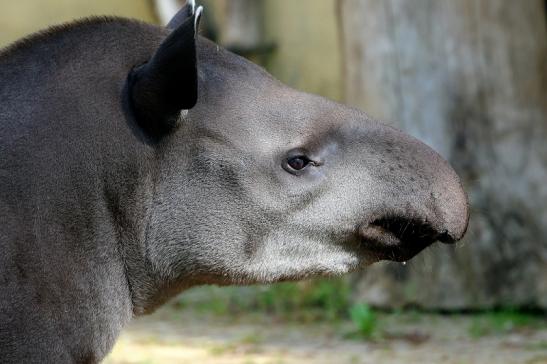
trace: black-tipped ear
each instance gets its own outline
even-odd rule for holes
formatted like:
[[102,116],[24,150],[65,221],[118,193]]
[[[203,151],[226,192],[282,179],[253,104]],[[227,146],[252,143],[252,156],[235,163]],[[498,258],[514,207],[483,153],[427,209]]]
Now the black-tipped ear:
[[177,12],[169,22],[166,27],[170,29],[175,29],[181,25],[182,25],[184,21],[196,13],[196,9],[195,0],[187,0],[185,5]]
[[191,109],[197,102],[198,83],[197,70],[196,47],[197,31],[202,9],[200,6],[193,14],[185,19],[162,43],[148,62],[134,69],[129,76],[129,83],[130,101],[138,123],[148,132],[158,135],[168,132],[178,125],[181,115],[181,111]]

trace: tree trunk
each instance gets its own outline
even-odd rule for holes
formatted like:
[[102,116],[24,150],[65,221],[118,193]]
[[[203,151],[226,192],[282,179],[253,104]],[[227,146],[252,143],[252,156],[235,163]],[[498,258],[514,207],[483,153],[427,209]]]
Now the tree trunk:
[[470,227],[466,239],[454,247],[434,246],[404,265],[387,263],[369,268],[358,281],[358,298],[380,306],[416,305],[436,309],[482,308],[496,306],[533,306],[547,309],[547,35],[544,0],[503,1],[497,0],[339,0],[340,20],[344,51],[346,101],[380,119],[390,121],[430,145],[448,159],[462,178],[469,194],[471,209]]

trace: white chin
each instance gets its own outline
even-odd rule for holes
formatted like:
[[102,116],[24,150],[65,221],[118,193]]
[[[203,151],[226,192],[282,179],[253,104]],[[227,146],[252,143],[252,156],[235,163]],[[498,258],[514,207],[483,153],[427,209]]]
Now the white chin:
[[298,280],[316,277],[337,276],[349,273],[372,263],[373,262],[364,262],[355,255],[345,254],[336,254],[338,255],[328,257],[326,256],[321,259],[312,257],[298,258],[293,256],[292,258],[285,257],[277,259],[265,260],[251,262],[243,267],[232,269],[228,275],[235,278],[234,283],[270,283],[279,281]]

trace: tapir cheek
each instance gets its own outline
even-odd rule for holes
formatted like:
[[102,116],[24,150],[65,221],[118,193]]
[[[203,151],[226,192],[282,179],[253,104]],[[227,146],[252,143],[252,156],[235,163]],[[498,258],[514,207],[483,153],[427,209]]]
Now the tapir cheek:
[[279,169],[276,174],[276,178],[279,188],[279,194],[278,198],[285,199],[306,199],[317,194],[320,190],[327,178],[327,168],[324,166],[308,166],[303,173],[296,175],[291,174],[280,168]]

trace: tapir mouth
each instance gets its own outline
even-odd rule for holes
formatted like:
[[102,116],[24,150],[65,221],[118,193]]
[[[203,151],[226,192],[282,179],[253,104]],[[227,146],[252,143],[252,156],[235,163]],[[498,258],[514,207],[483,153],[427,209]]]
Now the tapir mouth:
[[447,230],[440,230],[435,228],[432,224],[422,220],[397,217],[377,219],[371,223],[359,228],[359,236],[363,248],[375,255],[378,260],[389,260],[403,262],[408,260],[436,241],[440,241],[446,243],[453,243],[457,240],[451,236]]

